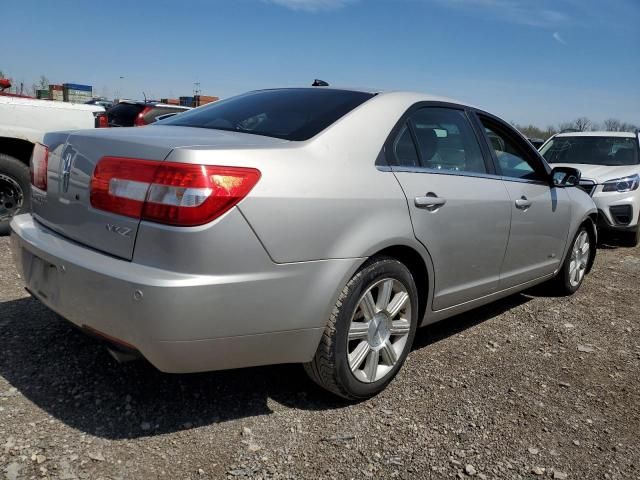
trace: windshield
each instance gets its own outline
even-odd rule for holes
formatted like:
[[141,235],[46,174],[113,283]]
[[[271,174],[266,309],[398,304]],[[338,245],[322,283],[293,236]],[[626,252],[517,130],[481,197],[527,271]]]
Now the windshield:
[[639,163],[638,144],[637,138],[631,137],[579,136],[564,136],[553,138],[541,149],[541,153],[549,163],[559,163],[613,166],[632,165]]
[[194,127],[243,132],[295,141],[301,141],[309,139],[373,96],[371,93],[317,88],[318,89],[283,89],[252,92],[214,103],[161,121],[155,124]]

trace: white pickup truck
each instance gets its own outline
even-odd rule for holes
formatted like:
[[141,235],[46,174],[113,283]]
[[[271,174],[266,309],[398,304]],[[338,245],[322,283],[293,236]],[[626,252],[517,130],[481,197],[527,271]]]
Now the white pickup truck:
[[0,235],[7,234],[11,217],[30,208],[30,184],[29,163],[34,144],[42,141],[45,133],[52,131],[86,129],[106,125],[105,110],[101,106],[48,101],[0,94]]

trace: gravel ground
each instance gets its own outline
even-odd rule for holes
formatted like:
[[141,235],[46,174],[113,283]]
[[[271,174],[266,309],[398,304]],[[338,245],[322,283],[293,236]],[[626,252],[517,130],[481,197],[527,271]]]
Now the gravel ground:
[[25,294],[11,260],[6,237],[0,241],[0,478],[118,479],[301,478],[509,478],[640,478],[640,302],[640,248],[600,247],[596,265],[580,291],[572,298],[548,298],[531,291],[421,330],[412,353],[397,379],[379,397],[354,405],[337,400],[313,386],[299,366],[291,365],[182,376],[162,374],[142,361],[119,366],[96,342],[77,332]]

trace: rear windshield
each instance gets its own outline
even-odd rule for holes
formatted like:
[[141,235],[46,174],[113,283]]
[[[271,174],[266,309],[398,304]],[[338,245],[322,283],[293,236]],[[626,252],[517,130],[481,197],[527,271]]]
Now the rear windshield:
[[319,89],[282,89],[251,92],[205,106],[161,121],[155,124],[183,126],[242,132],[296,141],[301,141],[309,139],[373,96],[369,93],[317,88]]
[[541,153],[549,163],[583,164],[613,166],[632,165],[639,163],[638,146],[638,138],[626,137],[610,137],[564,136],[553,138],[541,149]]
[[107,116],[110,126],[120,126],[122,127],[133,126],[136,116],[142,111],[144,107],[138,104],[123,103],[119,103],[110,108],[107,112]]

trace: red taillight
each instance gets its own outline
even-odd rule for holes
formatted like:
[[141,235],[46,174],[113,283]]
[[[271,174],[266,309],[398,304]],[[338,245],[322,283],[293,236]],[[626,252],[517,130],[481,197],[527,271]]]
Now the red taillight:
[[134,121],[134,126],[143,126],[147,125],[147,123],[144,118],[144,117],[148,112],[152,110],[152,107],[144,107],[142,111],[137,115]]
[[259,170],[251,168],[200,165],[153,161],[116,157],[104,157],[98,162],[91,180],[90,202],[94,208],[136,218],[165,224],[181,226],[196,226],[210,222],[230,209],[248,194],[260,178]]
[[95,128],[107,128],[109,127],[108,118],[107,114],[103,112],[102,112],[95,114]]
[[32,185],[41,190],[46,191],[47,187],[48,152],[48,147],[37,142],[34,146],[30,163],[30,176]]

